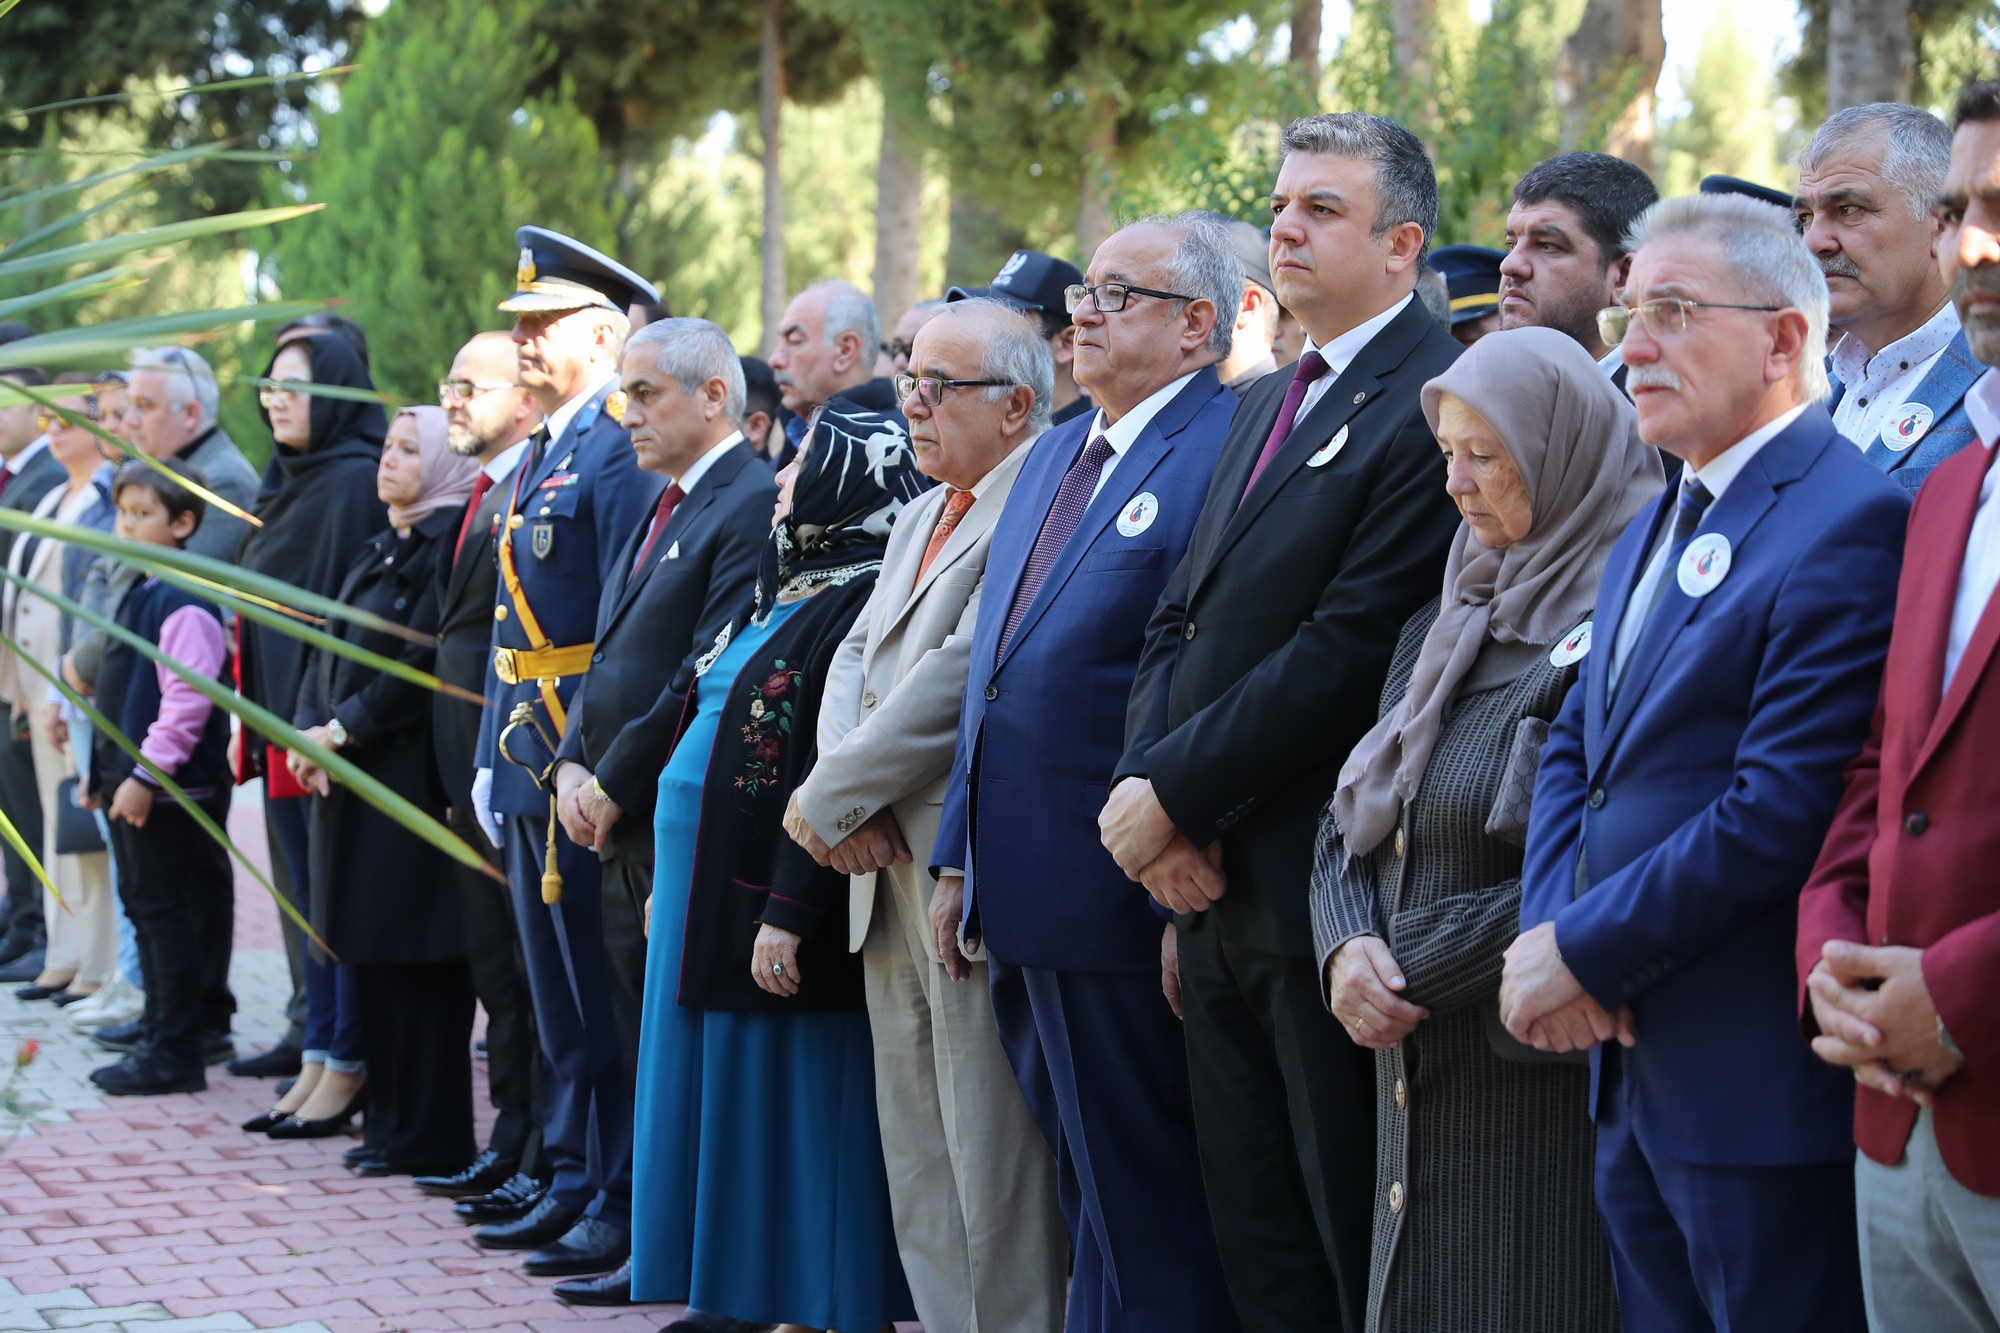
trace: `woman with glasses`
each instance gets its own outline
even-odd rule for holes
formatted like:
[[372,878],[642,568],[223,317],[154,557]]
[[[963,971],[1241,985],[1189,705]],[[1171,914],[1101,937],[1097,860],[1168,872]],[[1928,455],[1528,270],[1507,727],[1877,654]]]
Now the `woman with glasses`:
[[[115,973],[117,949],[117,910],[110,885],[110,866],[93,817],[74,803],[75,767],[48,676],[58,670],[64,647],[64,617],[55,604],[35,594],[37,589],[73,596],[75,585],[66,578],[68,548],[58,542],[23,533],[12,546],[0,607],[0,697],[14,701],[10,725],[30,738],[43,819],[44,845],[36,850],[61,901],[45,894],[46,950],[42,974],[15,993],[22,999],[50,999],[63,1007],[96,995]],[[65,470],[66,478],[44,496],[33,512],[35,517],[107,530],[109,501],[94,479],[100,463],[94,433],[95,405],[85,375],[65,374],[56,380],[62,395],[37,410],[37,426],[48,437],[50,454]]]
[[[258,400],[276,447],[254,510],[262,526],[250,529],[237,556],[240,566],[333,597],[362,548],[387,525],[387,509],[377,496],[376,475],[388,424],[379,403],[310,392],[313,384],[373,392],[374,386],[351,343],[334,333],[308,334],[286,341],[265,370]],[[290,1092],[244,1128],[279,1138],[324,1137],[343,1128],[361,1104],[367,1073],[362,1059],[360,1008],[351,964],[333,962],[308,942],[305,975],[307,1005],[301,1071]],[[308,792],[291,776],[284,752],[246,731],[245,775],[260,773],[266,780],[266,818],[298,907],[309,914],[317,887],[313,884]],[[307,651],[300,640],[266,627],[239,620],[238,686],[245,698],[288,720],[297,712]]]

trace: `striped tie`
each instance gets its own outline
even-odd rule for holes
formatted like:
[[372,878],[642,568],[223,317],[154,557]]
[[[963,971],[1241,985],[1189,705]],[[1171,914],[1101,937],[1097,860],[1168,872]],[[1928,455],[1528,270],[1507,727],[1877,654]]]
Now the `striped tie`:
[[1089,505],[1106,461],[1115,454],[1105,435],[1098,434],[1069,468],[1044,520],[1020,582],[1016,588],[995,658],[1005,651],[1068,540],[1072,537]]

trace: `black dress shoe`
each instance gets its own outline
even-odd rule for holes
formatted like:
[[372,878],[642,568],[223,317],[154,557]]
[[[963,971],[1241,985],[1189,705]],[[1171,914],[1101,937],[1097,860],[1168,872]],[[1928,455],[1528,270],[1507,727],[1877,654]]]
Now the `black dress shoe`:
[[[45,945],[41,930],[34,928],[20,930],[8,929],[0,938],[0,968],[10,968],[29,955],[43,953]],[[28,977],[14,977],[0,974],[0,981],[26,980],[39,973],[39,962],[35,972]]]
[[233,1039],[228,1032],[208,1034],[202,1041],[201,1057],[204,1065],[211,1066],[225,1063],[234,1059],[236,1054]]
[[623,1306],[633,1304],[629,1260],[612,1272],[592,1277],[580,1277],[556,1283],[552,1289],[555,1296],[567,1304],[589,1306]]
[[690,1309],[685,1315],[665,1326],[661,1333],[769,1333],[777,1326],[769,1324],[752,1322]]
[[478,1224],[512,1221],[522,1216],[543,1197],[546,1187],[532,1176],[517,1173],[492,1192],[482,1196],[460,1200],[453,1205],[454,1215],[464,1222]]
[[344,1155],[343,1160],[347,1168],[359,1176],[377,1178],[400,1174],[385,1155],[378,1150],[364,1146],[361,1151]]
[[546,1192],[531,1208],[513,1220],[481,1226],[473,1232],[473,1241],[483,1248],[507,1250],[536,1250],[562,1239],[582,1216],[582,1208],[563,1204]]
[[518,1161],[503,1158],[490,1149],[480,1153],[471,1164],[456,1173],[419,1176],[412,1182],[419,1191],[437,1197],[461,1198],[486,1194],[500,1186],[516,1173]]
[[627,1263],[630,1255],[630,1233],[628,1228],[598,1218],[582,1217],[559,1239],[533,1251],[523,1261],[523,1272],[532,1277],[562,1277],[609,1272]]
[[200,1065],[189,1067],[170,1061],[151,1047],[129,1053],[116,1064],[92,1071],[90,1080],[107,1093],[114,1096],[157,1095],[204,1091],[207,1084]]
[[31,980],[28,984],[17,988],[14,993],[15,997],[20,1000],[30,1002],[50,999],[65,992],[66,983],[55,986],[44,985]]
[[225,1071],[237,1077],[280,1077],[297,1075],[301,1067],[301,1050],[282,1041],[265,1050],[254,1055],[231,1058]]
[[103,1028],[93,1034],[93,1040],[103,1049],[125,1053],[138,1047],[145,1037],[145,1025],[143,1018]]
[[79,992],[65,988],[48,997],[58,1008],[65,1008],[84,999],[90,998],[95,992]]
[[289,1113],[271,1109],[241,1123],[241,1128],[246,1132],[256,1134],[266,1133],[275,1125],[288,1117]]
[[272,1125],[266,1132],[269,1138],[281,1140],[316,1139],[333,1136],[344,1129],[365,1103],[368,1089],[365,1084],[353,1096],[345,1108],[334,1116],[309,1119],[293,1114]]

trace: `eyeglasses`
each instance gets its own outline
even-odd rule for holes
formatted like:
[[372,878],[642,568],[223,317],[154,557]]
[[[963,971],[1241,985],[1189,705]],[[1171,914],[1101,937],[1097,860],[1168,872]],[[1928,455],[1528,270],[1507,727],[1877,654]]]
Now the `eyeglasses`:
[[303,395],[306,391],[293,383],[262,379],[256,381],[258,387],[258,402],[267,410],[273,409],[286,401]]
[[947,390],[971,387],[1015,387],[1014,382],[1000,379],[945,379],[933,376],[914,376],[907,374],[900,374],[894,377],[893,384],[899,399],[907,399],[914,392],[924,405],[934,408],[940,406]]
[[1087,297],[1093,301],[1100,313],[1116,313],[1125,308],[1130,295],[1140,295],[1166,300],[1190,301],[1198,298],[1186,295],[1144,288],[1121,282],[1105,282],[1092,285],[1071,285],[1064,289],[1065,309],[1072,314],[1079,309]]
[[878,348],[881,353],[892,358],[902,357],[906,360],[913,354],[913,343],[900,340],[890,340],[878,343]]
[[1623,341],[1636,315],[1648,334],[1656,338],[1674,336],[1686,332],[1689,311],[1693,309],[1723,309],[1765,312],[1776,312],[1788,308],[1784,306],[1707,302],[1676,298],[1656,298],[1633,307],[1611,306],[1598,310],[1596,318],[1600,336],[1607,345],[1616,346]]
[[516,383],[495,381],[477,381],[462,379],[443,379],[438,382],[437,391],[440,405],[448,405],[454,402],[468,402],[481,393],[508,388],[518,388]]
[[[45,434],[59,426],[70,424],[70,420],[49,407],[37,407],[34,418],[38,430]],[[93,394],[82,399],[81,411],[73,414],[83,416],[86,420],[94,424],[100,420],[97,397]]]

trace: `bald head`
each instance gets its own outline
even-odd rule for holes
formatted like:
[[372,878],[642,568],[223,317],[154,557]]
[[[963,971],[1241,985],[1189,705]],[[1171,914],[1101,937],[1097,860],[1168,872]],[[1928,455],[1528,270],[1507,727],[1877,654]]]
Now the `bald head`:
[[477,333],[456,354],[447,378],[455,390],[440,397],[447,411],[448,445],[456,453],[488,461],[530,434],[540,414],[529,392],[519,386],[519,347],[508,332]]

